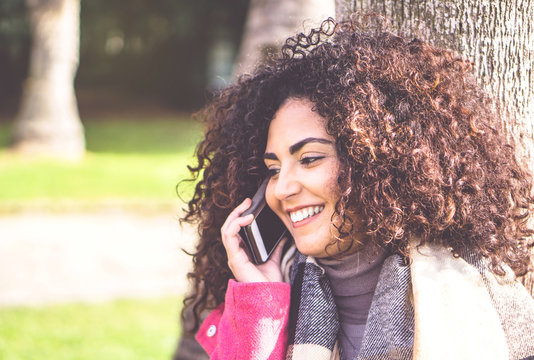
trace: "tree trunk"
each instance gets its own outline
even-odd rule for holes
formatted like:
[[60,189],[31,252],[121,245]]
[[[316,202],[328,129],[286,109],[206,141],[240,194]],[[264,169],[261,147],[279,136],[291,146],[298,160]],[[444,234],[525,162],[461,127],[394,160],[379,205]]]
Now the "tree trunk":
[[234,68],[234,77],[251,72],[259,64],[265,63],[270,55],[281,46],[287,37],[292,36],[299,32],[308,31],[312,28],[318,26],[324,19],[335,16],[335,0],[251,0],[249,8],[243,36],[236,64]]
[[83,127],[79,117],[73,85],[79,57],[79,22],[80,0],[25,0],[29,11],[33,39],[28,77],[25,82],[19,111],[15,120],[11,142],[12,149],[17,152],[65,158],[76,160],[81,158],[85,151]]
[[[534,90],[534,28],[530,23],[534,17],[534,0],[347,0],[337,0],[338,18],[346,17],[345,7],[357,11],[375,11],[386,16],[393,29],[415,36],[420,35],[435,45],[452,48],[474,62],[476,74],[484,88],[498,99],[507,120],[503,125],[505,133],[515,142],[518,150],[518,158],[534,172]],[[525,284],[532,294],[534,290],[534,273],[525,280]]]

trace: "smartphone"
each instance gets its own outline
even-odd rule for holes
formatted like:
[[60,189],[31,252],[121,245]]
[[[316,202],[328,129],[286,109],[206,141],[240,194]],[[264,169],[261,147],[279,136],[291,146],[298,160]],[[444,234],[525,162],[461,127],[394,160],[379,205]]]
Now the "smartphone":
[[265,192],[269,179],[268,177],[260,186],[256,193],[253,197],[251,206],[240,216],[245,216],[251,214],[255,215],[252,223],[241,228],[239,233],[245,244],[245,247],[252,262],[258,265],[266,262],[269,258],[278,244],[289,232],[281,220],[270,208],[267,204],[265,198]]

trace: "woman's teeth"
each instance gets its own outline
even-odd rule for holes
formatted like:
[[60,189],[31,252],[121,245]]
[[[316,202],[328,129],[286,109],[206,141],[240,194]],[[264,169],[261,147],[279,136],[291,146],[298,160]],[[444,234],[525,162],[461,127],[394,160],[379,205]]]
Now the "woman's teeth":
[[298,211],[290,212],[290,216],[291,220],[293,223],[298,222],[313,216],[316,214],[320,213],[324,208],[324,206],[310,206],[310,207],[299,209]]

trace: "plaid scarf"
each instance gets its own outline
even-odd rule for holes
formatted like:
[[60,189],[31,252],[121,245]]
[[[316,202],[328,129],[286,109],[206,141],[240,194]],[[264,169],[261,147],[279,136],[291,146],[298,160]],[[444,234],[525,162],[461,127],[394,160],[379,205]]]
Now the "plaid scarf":
[[[292,266],[291,275],[292,286],[287,359],[326,360],[335,358],[337,354],[336,341],[339,328],[339,321],[334,299],[327,276],[324,271],[315,261],[312,257],[303,255],[297,252]],[[357,359],[385,359],[384,354],[391,352],[396,352],[394,359],[411,359],[413,344],[413,326],[414,322],[413,309],[408,298],[410,279],[409,267],[404,264],[402,258],[396,254],[387,258],[384,263],[369,314],[362,347]],[[381,311],[386,305],[392,310],[385,313]]]
[[292,268],[291,277],[292,281],[291,296],[291,308],[289,320],[288,349],[286,359],[300,359],[305,358],[310,360],[329,359],[336,343],[339,326],[339,319],[329,281],[323,269],[317,265],[313,257],[307,257],[297,252]]
[[[510,269],[507,276],[498,278],[489,271],[486,262],[469,253],[462,259],[454,258],[448,249],[431,244],[411,251],[411,264],[407,265],[400,255],[394,254],[388,257],[383,265],[370,309],[360,352],[355,360],[454,359],[534,359],[534,302],[526,290],[516,281]],[[287,360],[321,360],[338,359],[337,336],[340,325],[330,284],[324,270],[310,257],[296,252],[289,275],[292,285]]]

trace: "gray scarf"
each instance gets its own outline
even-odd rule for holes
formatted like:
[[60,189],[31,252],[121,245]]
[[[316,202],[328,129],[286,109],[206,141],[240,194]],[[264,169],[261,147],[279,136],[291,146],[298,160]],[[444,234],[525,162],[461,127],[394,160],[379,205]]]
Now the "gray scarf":
[[[484,260],[470,253],[462,259],[455,258],[444,248],[430,246],[421,250],[416,248],[411,255],[414,264],[407,265],[401,256],[393,254],[384,261],[369,313],[360,353],[356,360],[414,359],[429,358],[436,359],[457,358],[534,359],[534,301],[523,287],[510,275],[499,279],[489,271]],[[336,341],[339,329],[339,322],[333,295],[325,272],[313,259],[297,252],[292,265],[290,275],[292,286],[287,359],[324,360],[337,358]],[[468,278],[469,290],[474,274],[478,277],[474,280],[481,284],[488,301],[482,305],[491,308],[492,314],[488,315],[493,328],[479,327],[480,332],[462,335],[462,324],[452,324],[460,328],[449,329],[451,323],[444,324],[444,328],[440,328],[440,324],[434,324],[438,337],[427,331],[417,335],[416,326],[417,310],[414,311],[414,296],[418,299],[431,299],[433,289],[416,291],[411,287],[424,283],[420,278],[436,279],[437,285],[444,277],[445,291],[451,273]],[[468,337],[473,340],[472,345],[455,348],[455,344],[448,343],[443,334],[452,338]],[[473,323],[470,313],[477,313],[477,306],[458,310],[459,314],[466,314],[466,323]],[[421,314],[430,307],[422,301],[420,302]],[[488,338],[492,340],[489,347],[481,346]],[[462,302],[461,293],[453,300]],[[480,318],[476,314],[472,316],[475,321]],[[466,267],[473,272],[466,275]],[[427,249],[429,254],[419,255]],[[499,331],[493,331],[495,323]],[[443,296],[444,302],[450,294]],[[451,318],[459,315],[451,313]],[[438,297],[441,286],[438,285]]]

